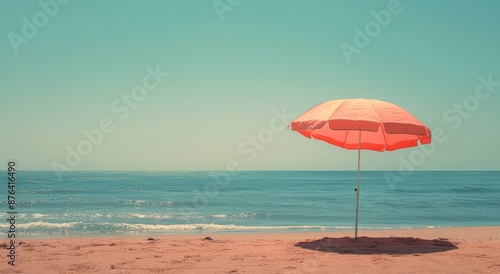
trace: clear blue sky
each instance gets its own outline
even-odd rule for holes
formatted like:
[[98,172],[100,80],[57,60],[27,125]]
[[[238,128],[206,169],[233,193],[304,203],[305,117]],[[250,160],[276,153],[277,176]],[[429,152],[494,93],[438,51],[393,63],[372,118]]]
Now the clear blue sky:
[[[295,132],[283,129],[273,110],[286,111],[295,117],[312,107],[327,100],[364,97],[384,100],[401,106],[411,112],[432,130],[441,129],[447,138],[433,147],[434,151],[418,162],[417,170],[499,170],[500,102],[500,1],[386,1],[225,0],[129,1],[72,1],[40,0],[47,5],[43,8],[38,1],[12,1],[0,0],[0,158],[3,163],[14,158],[21,169],[52,169],[55,162],[73,169],[150,170],[223,170],[228,162],[235,161],[244,169],[299,169],[356,170],[356,153],[303,137]],[[386,153],[362,152],[362,168],[369,170],[396,170],[404,158],[409,159],[412,149]],[[91,144],[81,131],[97,128],[102,119],[108,132]],[[68,161],[68,148],[75,150],[80,142],[82,151],[88,154]],[[170,73],[158,83],[147,67]],[[476,92],[480,75],[492,83]],[[151,91],[139,93],[145,76]],[[139,100],[123,101],[135,91]],[[260,135],[255,146],[247,138]],[[454,104],[469,104],[461,111]],[[346,45],[355,52],[344,54]]]

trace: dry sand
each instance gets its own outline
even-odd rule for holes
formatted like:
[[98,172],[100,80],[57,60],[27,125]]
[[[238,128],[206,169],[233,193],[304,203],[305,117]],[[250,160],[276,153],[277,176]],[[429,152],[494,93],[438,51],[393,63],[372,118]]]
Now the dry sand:
[[221,234],[169,235],[149,237],[112,237],[40,239],[21,239],[21,244],[17,248],[17,258],[15,267],[8,265],[6,245],[2,245],[0,273],[179,273],[500,273],[500,227],[471,227],[467,228],[451,228],[369,231],[361,231],[358,241],[352,240],[352,231],[334,232],[264,234]]

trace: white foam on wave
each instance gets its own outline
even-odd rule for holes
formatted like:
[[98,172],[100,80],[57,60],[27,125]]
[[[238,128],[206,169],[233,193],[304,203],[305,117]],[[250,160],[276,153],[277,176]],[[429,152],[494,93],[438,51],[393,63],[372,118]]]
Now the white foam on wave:
[[201,230],[214,231],[265,231],[288,230],[310,230],[312,229],[317,230],[340,229],[345,227],[310,226],[246,226],[230,224],[226,225],[221,225],[212,223],[210,224],[182,224],[168,225],[154,224],[156,225],[148,224],[132,224],[120,223],[122,224],[115,224],[125,228],[140,230],[144,230],[167,231],[197,231]]
[[144,200],[136,200],[134,204],[134,205],[138,205],[136,206],[141,205],[142,205],[146,203],[146,201]]
[[[34,222],[22,223],[16,224],[16,228],[24,229],[41,228],[60,228],[58,229],[65,228],[71,228],[82,223],[78,222],[60,223],[51,223],[47,222],[37,221],[38,222]],[[10,227],[10,224],[7,224],[3,223],[5,224],[0,224],[0,228],[6,228]]]
[[258,213],[241,213],[237,214],[231,215],[237,218],[255,218],[257,214]]
[[249,218],[255,218],[257,215],[257,213],[239,213],[237,214],[230,214],[229,216],[225,214],[218,214],[210,215],[210,217],[215,218],[221,219],[229,217],[232,218],[238,218],[242,219]]
[[127,213],[125,214],[117,214],[116,217],[128,219],[153,219],[158,220],[171,219],[173,215],[167,214],[151,213],[147,214],[139,213]]

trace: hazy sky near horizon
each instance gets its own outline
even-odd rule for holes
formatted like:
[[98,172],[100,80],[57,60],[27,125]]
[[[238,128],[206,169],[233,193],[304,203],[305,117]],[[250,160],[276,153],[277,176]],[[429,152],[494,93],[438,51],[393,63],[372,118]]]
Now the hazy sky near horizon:
[[357,153],[305,138],[298,133],[285,129],[285,124],[312,107],[328,100],[348,98],[375,98],[396,104],[406,109],[441,137],[433,145],[391,152],[362,152],[362,170],[393,170],[410,165],[419,170],[499,170],[500,102],[500,1],[392,1],[218,0],[136,1],[10,1],[0,0],[0,158],[3,163],[15,158],[20,169],[51,169],[55,166],[81,170],[223,170],[228,165],[238,164],[245,170],[290,169],[355,170]]

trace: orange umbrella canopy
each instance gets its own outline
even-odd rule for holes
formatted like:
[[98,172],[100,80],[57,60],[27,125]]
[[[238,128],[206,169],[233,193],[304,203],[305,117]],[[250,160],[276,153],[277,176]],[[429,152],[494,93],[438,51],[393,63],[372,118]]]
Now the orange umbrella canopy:
[[303,114],[291,123],[291,129],[309,138],[314,138],[347,149],[363,149],[379,151],[390,151],[415,146],[419,144],[429,144],[431,140],[431,131],[412,115],[399,106],[384,101],[369,99],[345,99],[329,101],[314,107]]

